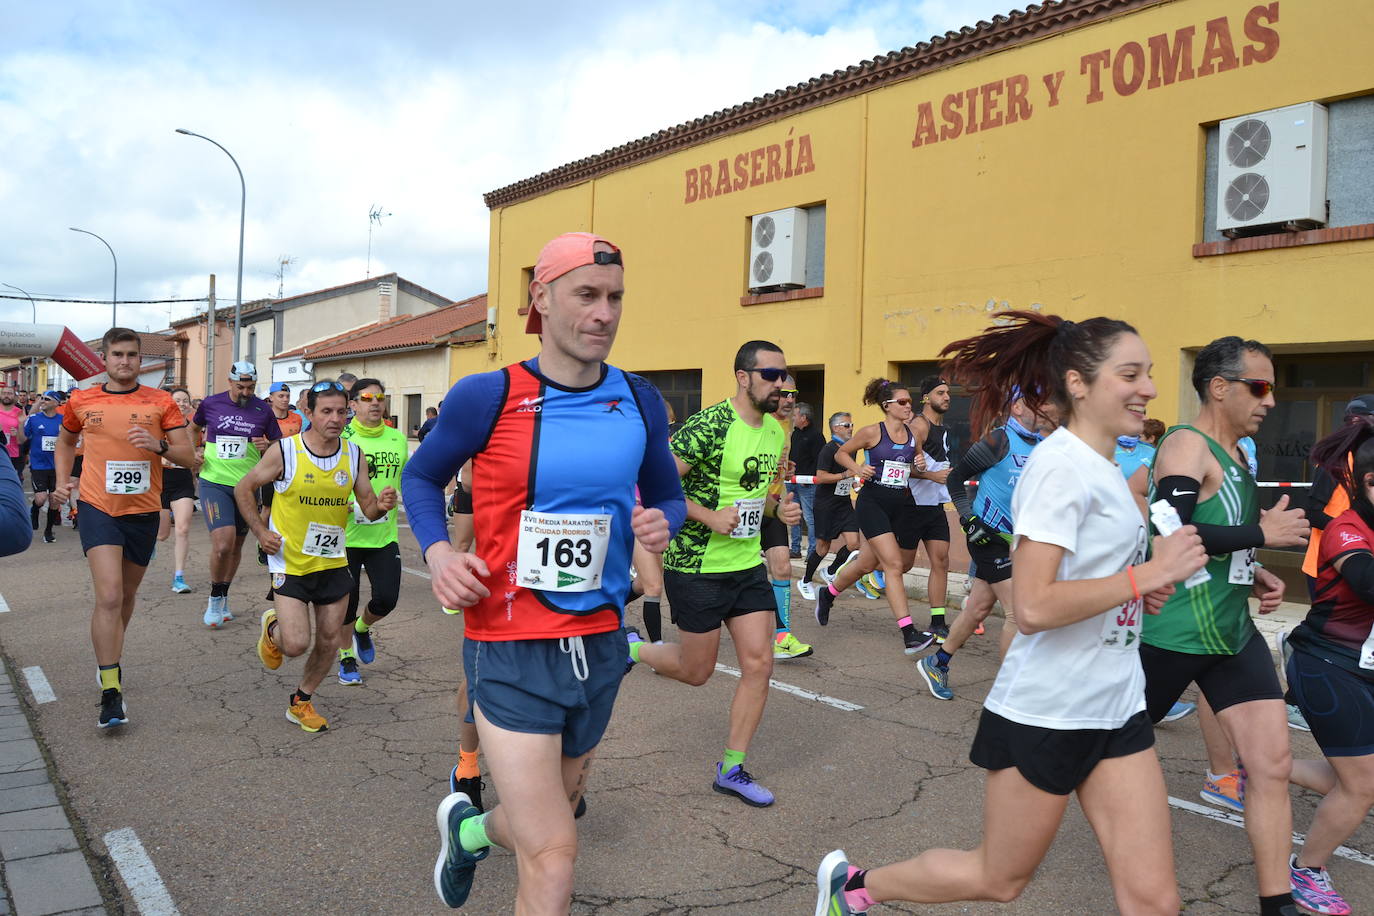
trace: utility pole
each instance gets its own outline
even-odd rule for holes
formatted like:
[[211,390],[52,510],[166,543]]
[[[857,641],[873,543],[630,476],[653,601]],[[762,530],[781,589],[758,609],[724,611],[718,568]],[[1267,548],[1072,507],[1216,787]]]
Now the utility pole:
[[217,334],[216,307],[216,275],[210,274],[209,279],[207,322],[206,397],[214,393],[213,382],[214,378],[216,339]]
[[382,218],[387,217],[394,214],[387,212],[383,213],[381,205],[375,205],[370,209],[369,216],[369,228],[367,258],[366,278],[370,278],[370,261],[372,242],[373,225],[380,227]]

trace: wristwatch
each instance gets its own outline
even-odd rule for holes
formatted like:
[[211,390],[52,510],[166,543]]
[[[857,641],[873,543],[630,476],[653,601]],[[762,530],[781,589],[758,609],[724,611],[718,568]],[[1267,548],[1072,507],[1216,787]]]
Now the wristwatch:
[[159,442],[159,449],[157,454],[164,456],[169,449],[169,442],[165,439],[161,439]]

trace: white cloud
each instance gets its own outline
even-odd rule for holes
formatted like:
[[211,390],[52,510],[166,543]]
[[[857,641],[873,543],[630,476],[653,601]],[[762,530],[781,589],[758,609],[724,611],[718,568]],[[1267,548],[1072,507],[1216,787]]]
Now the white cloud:
[[[671,0],[651,7],[619,0],[595,8],[521,0],[479,7],[400,3],[384,8],[358,2],[186,4],[164,3],[88,4],[32,12],[0,36],[0,232],[0,282],[16,283],[32,293],[103,299],[110,291],[109,255],[95,239],[67,231],[73,225],[102,234],[120,257],[120,297],[138,299],[203,297],[208,273],[217,273],[220,303],[233,299],[238,236],[239,180],[226,156],[206,142],[172,133],[179,126],[213,137],[236,155],[248,182],[244,300],[277,294],[277,260],[294,256],[284,284],[287,295],[360,279],[365,271],[369,208],[379,204],[392,213],[373,233],[372,274],[391,271],[455,299],[486,289],[488,215],[481,193],[645,135],[1006,10],[1001,2],[900,2]],[[99,306],[46,306],[40,315],[96,337],[107,325],[108,310]],[[166,326],[169,306],[123,306],[119,319],[140,328]],[[29,303],[0,300],[0,320],[30,320]]]

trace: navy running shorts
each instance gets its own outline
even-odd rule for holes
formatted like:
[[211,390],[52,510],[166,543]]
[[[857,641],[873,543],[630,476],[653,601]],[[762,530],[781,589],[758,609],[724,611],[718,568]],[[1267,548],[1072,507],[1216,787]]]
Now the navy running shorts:
[[[464,640],[464,674],[467,682],[469,707],[465,719],[473,721],[472,708],[478,707],[487,720],[499,728],[518,733],[561,735],[563,757],[578,758],[595,748],[606,731],[629,657],[625,630],[617,630],[574,638],[495,641]],[[577,652],[576,643],[580,642],[584,659]]]
[[98,546],[117,546],[123,549],[125,559],[138,566],[147,567],[151,561],[156,544],[156,538],[160,522],[160,512],[141,513],[117,516],[111,516],[90,504],[79,500],[77,504],[80,536],[83,554]]
[[233,524],[237,537],[246,537],[250,527],[238,509],[234,494],[234,487],[209,481],[201,478],[199,482],[201,506],[208,530],[213,531]]
[[1328,757],[1348,757],[1374,755],[1374,682],[1306,651],[1294,645],[1294,652],[1287,665],[1288,693],[1286,699],[1301,710],[1323,754]]

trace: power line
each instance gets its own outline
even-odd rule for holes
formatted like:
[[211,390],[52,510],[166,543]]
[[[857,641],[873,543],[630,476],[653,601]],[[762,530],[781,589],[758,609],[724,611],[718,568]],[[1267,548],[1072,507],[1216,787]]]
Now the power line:
[[[30,298],[36,301],[59,303],[88,304],[114,304],[113,300],[83,299],[76,299],[35,296]],[[156,304],[209,302],[208,297],[198,298],[150,300],[119,300],[119,304]],[[24,297],[5,294],[0,294],[0,299],[10,299],[27,301],[29,297]]]

